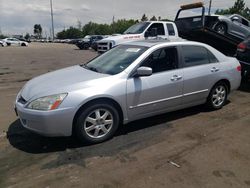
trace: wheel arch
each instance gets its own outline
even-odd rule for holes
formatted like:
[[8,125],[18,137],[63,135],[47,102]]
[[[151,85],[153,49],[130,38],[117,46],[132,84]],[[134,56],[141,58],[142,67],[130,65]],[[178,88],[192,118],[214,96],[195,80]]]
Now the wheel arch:
[[229,28],[229,25],[226,20],[222,19],[220,19],[214,24],[214,28],[212,29],[216,29],[216,27],[220,24],[222,24],[226,26],[227,32]]
[[76,112],[73,119],[72,130],[72,134],[74,134],[74,131],[77,119],[81,113],[83,109],[93,104],[98,103],[103,103],[112,104],[115,108],[116,109],[117,109],[119,116],[119,123],[120,125],[123,121],[124,117],[123,111],[120,104],[115,100],[111,98],[105,97],[99,97],[101,98],[90,99],[92,100],[88,101],[80,106]]
[[218,83],[222,82],[226,85],[227,93],[229,94],[231,89],[231,85],[229,80],[227,79],[221,79],[215,83],[210,90],[209,94],[211,92],[215,85],[219,84]]

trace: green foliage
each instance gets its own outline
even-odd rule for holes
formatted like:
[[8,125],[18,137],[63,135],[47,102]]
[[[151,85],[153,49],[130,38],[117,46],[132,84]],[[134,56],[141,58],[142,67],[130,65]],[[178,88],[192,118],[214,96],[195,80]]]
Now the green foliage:
[[34,34],[35,34],[37,38],[41,38],[42,34],[42,28],[40,24],[35,24],[34,27]]
[[[73,27],[71,27],[58,33],[57,34],[57,38],[60,39],[72,39],[81,38],[87,35],[110,35],[116,33],[120,33],[120,34],[127,30],[129,27],[139,22],[139,20],[130,19],[128,20],[124,19],[120,19],[110,24],[100,24],[92,22],[89,22],[82,27],[81,28],[81,23],[79,20],[77,23],[77,28]],[[147,21],[148,19],[147,17],[144,13],[140,21]],[[149,19],[152,21],[157,21],[157,17],[153,16]],[[166,20],[168,21],[168,19],[162,19],[159,15],[158,19],[163,21]]]
[[27,40],[30,39],[30,34],[28,33],[27,32],[24,38]]
[[0,34],[0,39],[3,39],[8,37],[2,34]]
[[135,20],[129,19],[131,20],[120,19],[122,20],[117,20],[119,21],[115,22],[112,24],[111,25],[112,32],[109,34],[116,33],[123,33],[125,31],[131,26],[139,22],[137,21],[139,20]]
[[228,14],[237,14],[241,15],[249,20],[250,20],[250,10],[249,8],[245,6],[245,4],[244,0],[236,0],[235,4],[230,8],[228,9],[224,9],[216,10],[215,14],[223,15]]
[[150,18],[150,21],[157,21],[157,18],[154,16]]
[[144,13],[141,19],[141,21],[148,21],[148,19],[146,15]]
[[62,32],[57,33],[57,38],[60,39],[68,39],[81,38],[87,35],[109,35],[115,33],[122,33],[128,28],[138,22],[138,20],[134,20],[130,19],[131,20],[120,19],[113,23],[109,25],[110,24],[100,24],[92,22],[90,22],[84,25],[81,30],[78,28],[70,27],[69,29],[61,31]]
[[57,33],[57,38],[62,39],[72,39],[79,38],[83,37],[83,33],[78,29],[73,27],[70,27],[69,29],[61,31],[62,32]]

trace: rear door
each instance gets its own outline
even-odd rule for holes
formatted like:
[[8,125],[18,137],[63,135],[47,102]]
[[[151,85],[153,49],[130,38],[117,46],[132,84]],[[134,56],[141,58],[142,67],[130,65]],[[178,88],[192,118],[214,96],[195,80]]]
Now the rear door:
[[187,45],[183,46],[182,45],[183,65],[184,82],[183,91],[183,104],[186,105],[197,103],[202,103],[200,102],[205,101],[213,85],[219,80],[220,74],[220,64],[214,55],[206,48],[201,46],[196,46]]
[[170,47],[168,48],[162,48],[155,51],[151,54],[144,60],[140,66],[144,66],[152,68],[153,72],[152,76],[142,77],[132,77],[127,80],[127,104],[129,119],[135,119],[145,117],[152,114],[157,114],[158,112],[162,112],[167,111],[171,109],[177,108],[181,104],[183,81],[183,74],[178,65],[179,61],[178,52],[176,47]]

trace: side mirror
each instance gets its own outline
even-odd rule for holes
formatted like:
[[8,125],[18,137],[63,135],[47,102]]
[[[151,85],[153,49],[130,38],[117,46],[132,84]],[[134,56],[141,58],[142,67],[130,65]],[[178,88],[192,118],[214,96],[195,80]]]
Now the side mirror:
[[139,67],[136,72],[135,76],[138,77],[147,76],[151,76],[152,74],[152,68],[148,67],[142,67],[144,66],[140,67]]

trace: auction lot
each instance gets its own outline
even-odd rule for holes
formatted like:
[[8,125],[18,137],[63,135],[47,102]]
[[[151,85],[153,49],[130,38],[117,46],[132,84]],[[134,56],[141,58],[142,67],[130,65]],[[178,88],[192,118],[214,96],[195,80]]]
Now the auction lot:
[[218,187],[222,188],[235,187],[250,187],[250,82],[242,84],[238,91],[233,92],[229,97],[228,103],[222,110],[214,111],[207,110],[204,106],[200,106],[165,114],[131,123],[121,127],[114,138],[106,142],[95,145],[81,145],[73,138],[46,138],[33,133],[23,128],[15,114],[13,108],[14,101],[17,93],[28,80],[41,74],[61,68],[86,62],[97,55],[93,50],[80,50],[75,46],[67,44],[59,44],[31,43],[29,47],[10,47],[0,48],[0,183],[0,187],[96,187],[101,188],[130,187],[142,188],[149,187],[168,187],[175,188],[186,187],[195,188],[206,187],[213,188]]

